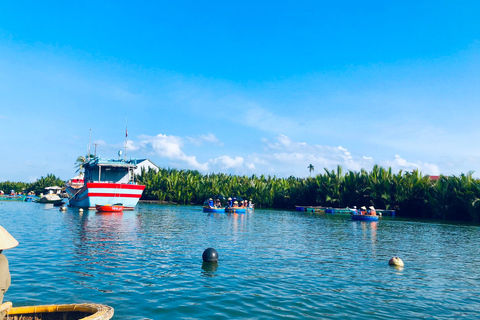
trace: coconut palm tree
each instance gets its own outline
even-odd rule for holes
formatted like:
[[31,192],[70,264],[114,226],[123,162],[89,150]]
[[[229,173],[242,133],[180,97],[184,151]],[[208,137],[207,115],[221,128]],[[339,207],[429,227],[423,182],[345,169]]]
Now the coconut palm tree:
[[310,175],[311,178],[311,172],[314,171],[314,167],[311,163],[308,167],[307,165],[307,169],[309,169]]
[[89,160],[86,159],[92,159],[96,157],[95,155],[90,154],[90,156],[79,156],[76,160],[75,164],[75,168],[77,168],[76,173],[83,173],[83,168],[84,164]]

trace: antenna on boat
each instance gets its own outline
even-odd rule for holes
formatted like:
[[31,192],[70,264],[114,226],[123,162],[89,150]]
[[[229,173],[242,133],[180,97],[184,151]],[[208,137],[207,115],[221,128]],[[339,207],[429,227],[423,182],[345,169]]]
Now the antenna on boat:
[[91,143],[91,129],[90,128],[89,134],[89,138],[88,151],[88,155],[87,156],[89,162],[90,159],[91,150],[90,152]]
[[97,156],[97,146],[98,146],[100,145],[95,143],[93,144],[95,147],[95,154],[94,154],[96,158]]
[[127,151],[127,141],[128,133],[127,116],[126,118],[126,131],[125,140],[125,144],[124,148],[125,146],[124,160],[126,163]]

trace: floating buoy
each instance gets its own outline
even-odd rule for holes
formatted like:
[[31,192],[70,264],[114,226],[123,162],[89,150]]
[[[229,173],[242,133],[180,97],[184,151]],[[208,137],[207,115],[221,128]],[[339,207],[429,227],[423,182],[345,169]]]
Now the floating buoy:
[[392,266],[397,266],[402,267],[404,266],[404,262],[398,257],[392,257],[389,261],[389,265]]
[[79,212],[83,212],[83,209],[81,208],[80,207]]
[[218,260],[218,252],[213,248],[207,248],[203,253],[202,258],[204,262],[217,262]]
[[60,209],[60,211],[66,211],[67,207],[66,209],[66,206],[62,206]]

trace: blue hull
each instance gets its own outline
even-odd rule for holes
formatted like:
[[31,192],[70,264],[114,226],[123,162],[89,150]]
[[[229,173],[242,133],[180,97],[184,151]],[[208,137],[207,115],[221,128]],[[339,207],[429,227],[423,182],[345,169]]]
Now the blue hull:
[[366,215],[352,215],[352,220],[357,221],[378,221],[379,217],[380,216]]
[[244,208],[231,207],[227,207],[226,209],[225,207],[225,212],[228,213],[246,213],[246,209]]
[[203,210],[203,212],[207,212],[220,213],[225,213],[225,209],[223,208],[219,208],[205,207],[204,205]]

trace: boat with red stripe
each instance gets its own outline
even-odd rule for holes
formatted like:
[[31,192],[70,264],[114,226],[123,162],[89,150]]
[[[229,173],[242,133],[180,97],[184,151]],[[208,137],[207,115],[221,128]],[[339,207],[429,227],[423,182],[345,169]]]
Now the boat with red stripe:
[[145,187],[144,185],[138,185],[135,181],[134,169],[138,166],[136,159],[132,159],[128,160],[124,159],[102,159],[98,157],[94,157],[90,159],[86,159],[83,165],[84,173],[83,177],[76,177],[67,182],[66,189],[70,197],[69,202],[70,206],[92,209],[96,209],[96,205],[103,205],[115,203],[123,203],[123,210],[133,210],[141,197]]

